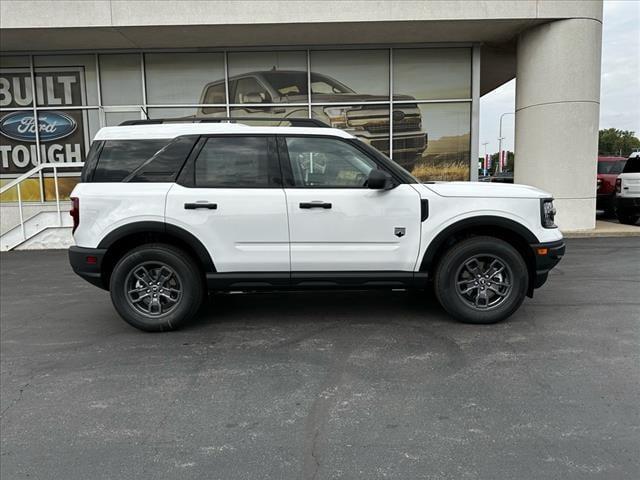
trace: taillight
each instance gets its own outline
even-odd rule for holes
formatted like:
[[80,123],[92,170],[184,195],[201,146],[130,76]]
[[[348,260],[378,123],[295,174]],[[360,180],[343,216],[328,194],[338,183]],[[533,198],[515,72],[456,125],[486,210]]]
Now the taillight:
[[622,187],[621,189],[621,185],[622,181],[621,178],[617,178],[616,181],[615,187],[616,189],[616,193],[621,193]]
[[597,180],[597,191],[599,191],[602,185],[602,180],[603,179],[599,178]]
[[79,198],[75,197],[71,197],[71,209],[69,213],[73,219],[73,224],[72,233],[76,233],[75,232],[79,224],[80,219],[80,215]]

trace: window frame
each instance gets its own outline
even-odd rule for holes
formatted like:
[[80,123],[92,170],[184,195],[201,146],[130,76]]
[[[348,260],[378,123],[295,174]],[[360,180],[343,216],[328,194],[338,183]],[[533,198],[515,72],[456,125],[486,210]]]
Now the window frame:
[[296,185],[293,170],[286,140],[288,138],[322,138],[342,142],[356,149],[375,164],[377,169],[384,171],[392,177],[396,186],[407,183],[411,183],[408,178],[403,178],[394,170],[389,168],[386,162],[383,162],[381,157],[372,155],[356,141],[337,136],[327,135],[299,134],[285,134],[281,135],[277,135],[277,140],[278,154],[282,171],[282,177],[284,188],[309,189],[339,189],[362,190],[369,190],[366,186],[357,187],[349,186],[312,186]]
[[[269,134],[258,134],[242,133],[234,134],[231,133],[227,134],[215,134],[201,135],[195,144],[175,182],[180,185],[187,188],[210,189],[214,190],[221,189],[265,189],[282,188],[282,182],[281,171],[278,158],[275,135]],[[268,182],[266,186],[213,186],[197,185],[196,180],[196,162],[202,150],[207,142],[211,138],[267,138],[267,166]]]

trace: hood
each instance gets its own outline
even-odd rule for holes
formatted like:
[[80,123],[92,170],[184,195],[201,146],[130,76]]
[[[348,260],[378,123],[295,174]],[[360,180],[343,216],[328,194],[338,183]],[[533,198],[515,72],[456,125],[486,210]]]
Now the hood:
[[448,197],[506,198],[552,198],[551,194],[532,186],[519,184],[492,183],[486,182],[441,182],[437,183],[423,184],[426,188],[441,196]]

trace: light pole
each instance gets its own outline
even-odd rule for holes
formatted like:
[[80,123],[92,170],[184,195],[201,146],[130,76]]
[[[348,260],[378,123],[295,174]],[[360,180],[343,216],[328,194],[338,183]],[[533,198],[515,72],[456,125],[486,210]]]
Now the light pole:
[[[501,115],[499,121],[499,151],[498,164],[499,172],[502,172],[501,151],[502,153],[502,141],[504,137],[502,135],[502,125],[503,117],[506,115],[512,115],[516,113],[514,112],[506,112],[502,114]],[[505,160],[506,162],[506,157]]]

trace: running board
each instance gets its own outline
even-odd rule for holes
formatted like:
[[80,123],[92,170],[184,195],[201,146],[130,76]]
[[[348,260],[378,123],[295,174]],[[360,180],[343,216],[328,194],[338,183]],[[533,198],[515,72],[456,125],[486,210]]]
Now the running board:
[[388,271],[354,271],[350,272],[254,272],[210,273],[206,275],[208,288],[212,290],[290,290],[355,289],[406,289],[425,288],[427,284],[427,273],[423,272]]

